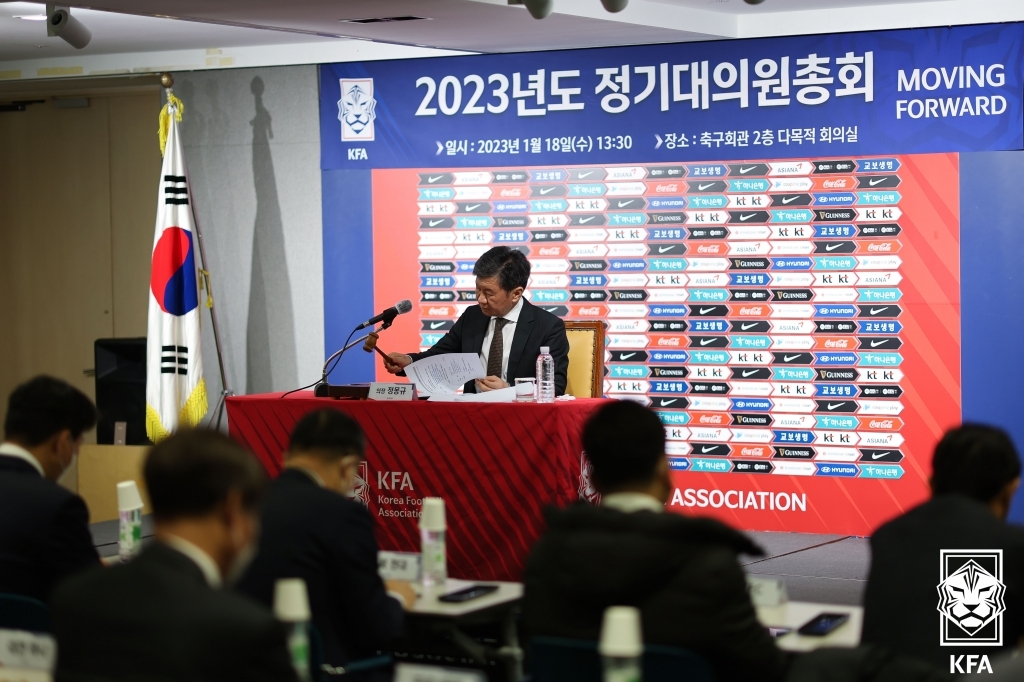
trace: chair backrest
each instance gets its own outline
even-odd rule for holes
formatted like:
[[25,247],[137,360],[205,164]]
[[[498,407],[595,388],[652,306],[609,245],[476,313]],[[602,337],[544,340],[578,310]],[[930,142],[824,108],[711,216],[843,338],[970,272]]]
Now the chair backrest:
[[603,393],[603,372],[605,336],[605,326],[603,321],[596,320],[586,321],[566,321],[565,325],[569,346],[569,364],[566,394],[578,397],[600,397]]
[[[534,637],[530,643],[528,661],[532,682],[602,682],[603,677],[601,659],[597,651],[597,643],[592,641],[550,637]],[[704,659],[685,649],[658,645],[646,645],[644,653],[643,676],[644,682],[713,682],[714,678],[711,669]]]
[[20,630],[39,633],[49,633],[51,629],[51,622],[48,608],[44,603],[33,598],[14,594],[0,593],[0,629],[13,630]]

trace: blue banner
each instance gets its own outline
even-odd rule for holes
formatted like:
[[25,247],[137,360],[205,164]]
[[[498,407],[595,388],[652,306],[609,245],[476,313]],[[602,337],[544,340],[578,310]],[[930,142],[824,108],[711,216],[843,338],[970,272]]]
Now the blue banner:
[[322,169],[433,167],[516,166],[763,158],[836,157],[854,159],[860,155],[1021,149],[1024,142],[1022,107],[1023,23],[529,53],[337,64],[320,67]]

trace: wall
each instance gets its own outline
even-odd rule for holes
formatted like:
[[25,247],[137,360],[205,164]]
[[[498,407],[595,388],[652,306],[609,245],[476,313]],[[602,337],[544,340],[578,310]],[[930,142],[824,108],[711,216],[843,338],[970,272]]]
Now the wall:
[[23,112],[0,113],[0,318],[3,322],[0,341],[0,421],[6,412],[6,397],[17,384],[40,372],[62,377],[92,396],[95,381],[83,372],[93,367],[93,343],[96,338],[145,336],[148,279],[160,161],[154,126],[160,104],[156,87],[122,96],[93,96],[86,108],[58,109],[49,102],[31,105]]
[[[313,66],[176,73],[174,91],[186,104],[181,129],[197,215],[204,237],[223,343],[228,384],[238,394],[288,390],[317,379],[323,360],[323,298],[317,67]],[[221,389],[209,317],[203,313],[203,348],[211,410]]]

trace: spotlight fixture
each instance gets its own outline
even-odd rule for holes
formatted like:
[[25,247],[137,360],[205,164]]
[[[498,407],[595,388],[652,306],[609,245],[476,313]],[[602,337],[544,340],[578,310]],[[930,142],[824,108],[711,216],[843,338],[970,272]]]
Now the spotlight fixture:
[[624,10],[628,3],[628,0],[601,0],[602,4],[606,10],[611,13],[615,13]]
[[81,49],[87,46],[91,40],[91,33],[88,28],[78,20],[71,16],[70,8],[62,6],[47,5],[47,36],[52,37],[59,37],[76,49]]
[[751,5],[756,5],[760,4],[765,1],[763,0],[744,0],[745,3]]
[[32,15],[13,15],[13,18],[28,21],[44,21],[48,18],[46,14],[34,14]]
[[526,7],[531,15],[536,19],[542,19],[548,16],[551,12],[553,8],[553,0],[523,0],[523,3]]

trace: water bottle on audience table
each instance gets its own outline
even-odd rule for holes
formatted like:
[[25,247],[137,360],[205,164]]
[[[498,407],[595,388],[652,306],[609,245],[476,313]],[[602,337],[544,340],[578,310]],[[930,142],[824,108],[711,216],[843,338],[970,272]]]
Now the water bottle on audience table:
[[642,678],[643,646],[639,611],[636,607],[622,606],[612,606],[605,609],[598,648],[603,663],[603,682],[640,682]]
[[536,363],[537,391],[537,403],[553,403],[555,399],[554,366],[554,360],[550,353],[550,347],[541,347]]
[[276,580],[274,594],[274,616],[285,625],[287,630],[286,644],[296,673],[300,682],[308,682],[312,681],[310,654],[310,642],[309,631],[311,615],[305,582],[300,578],[284,578]]
[[443,498],[431,497],[425,497],[422,501],[421,515],[419,524],[421,535],[421,579],[425,591],[443,591],[447,576],[447,564],[445,538],[446,526],[445,506]]
[[134,481],[125,481],[117,483],[117,494],[119,514],[119,559],[123,562],[127,561],[137,554],[141,548],[141,515],[143,504],[137,485]]

